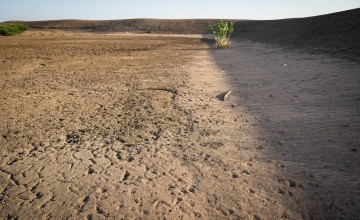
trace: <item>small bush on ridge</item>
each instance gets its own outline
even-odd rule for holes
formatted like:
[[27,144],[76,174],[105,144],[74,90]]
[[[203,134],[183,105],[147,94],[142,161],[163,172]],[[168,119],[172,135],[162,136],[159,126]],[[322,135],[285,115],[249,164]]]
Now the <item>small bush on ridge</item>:
[[219,48],[225,48],[230,46],[231,45],[230,36],[233,31],[234,23],[232,22],[224,22],[223,20],[219,20],[215,25],[209,25],[210,30],[215,36],[216,46]]

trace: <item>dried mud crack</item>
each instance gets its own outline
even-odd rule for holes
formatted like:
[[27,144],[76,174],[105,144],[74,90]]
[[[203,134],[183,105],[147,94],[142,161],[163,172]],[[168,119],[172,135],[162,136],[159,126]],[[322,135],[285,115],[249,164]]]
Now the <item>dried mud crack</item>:
[[[193,52],[187,48],[208,48],[199,38],[191,38],[124,36],[71,36],[63,36],[6,38],[1,43],[2,71],[0,104],[1,108],[0,139],[1,153],[1,209],[0,213],[2,218],[46,218],[50,219],[77,218],[97,219],[110,218],[114,219],[143,217],[193,218],[206,217],[210,212],[202,204],[206,199],[203,195],[199,195],[198,182],[190,170],[197,166],[188,166],[189,161],[203,160],[196,152],[188,149],[198,147],[196,140],[191,141],[194,130],[195,120],[184,101],[188,87],[189,73],[188,69],[192,62]],[[196,171],[197,175],[202,176],[201,171]],[[218,216],[215,209],[212,215]]]
[[[271,64],[278,63],[276,59],[280,50],[257,49],[250,43],[244,43],[243,57],[237,60],[238,52],[230,50],[215,52],[201,39],[196,37],[127,35],[106,35],[41,32],[42,36],[35,31],[26,36],[1,38],[0,47],[0,218],[5,219],[279,219],[309,219],[318,217],[311,210],[312,204],[318,205],[319,213],[325,216],[357,217],[355,197],[349,196],[346,201],[329,189],[320,177],[324,169],[319,166],[310,173],[292,159],[272,152],[291,143],[283,130],[272,134],[261,128],[279,128],[276,119],[273,125],[266,115],[253,114],[260,108],[258,102],[246,109],[243,104],[249,102],[247,88],[258,96],[255,101],[264,99],[264,94],[253,88],[258,82],[267,83],[259,80],[250,85],[238,79],[239,61],[266,55],[264,51],[275,57]],[[250,82],[259,65],[244,61],[240,64],[256,70],[247,76],[245,71],[240,71]],[[223,102],[216,96],[225,91],[233,91]],[[358,146],[354,142],[351,149],[352,159],[356,158]],[[296,55],[292,61],[303,65],[304,56]],[[222,68],[225,62],[225,69],[233,79],[228,83]],[[287,96],[283,99],[296,106]],[[353,131],[349,125],[342,130]],[[357,182],[349,181],[354,189]],[[333,195],[340,200],[329,200]],[[234,84],[242,82],[241,89]],[[351,210],[346,216],[343,210]],[[285,68],[281,65],[272,69]],[[259,79],[265,76],[255,74]],[[288,128],[287,132],[298,130]],[[312,195],[319,195],[320,201]]]

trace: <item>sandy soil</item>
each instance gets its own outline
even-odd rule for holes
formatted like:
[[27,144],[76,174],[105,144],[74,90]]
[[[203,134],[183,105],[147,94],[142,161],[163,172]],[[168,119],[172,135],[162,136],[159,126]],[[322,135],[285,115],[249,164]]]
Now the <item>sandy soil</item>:
[[[305,208],[308,212],[300,218],[321,219],[356,219],[360,217],[359,197],[360,181],[360,89],[360,67],[359,63],[334,58],[329,55],[314,55],[248,41],[235,42],[230,50],[211,50],[212,59],[223,72],[227,85],[226,90],[234,91],[232,99],[236,100],[235,109],[242,109],[244,115],[252,119],[244,122],[254,131],[247,133],[251,140],[256,140],[253,145],[249,140],[242,144],[238,144],[240,153],[246,150],[257,153],[255,165],[255,178],[258,183],[257,191],[260,189],[260,198],[270,191],[279,193],[283,198],[277,198],[277,202],[284,203],[287,211]],[[265,219],[279,219],[272,214],[265,215]],[[284,218],[300,217],[286,214]],[[275,195],[268,195],[269,198],[276,198]],[[241,128],[235,135],[241,134]],[[238,127],[243,128],[241,122]],[[241,143],[242,138],[236,142]]]
[[[334,57],[357,61],[360,62],[360,31],[359,25],[360,21],[360,8],[319,16],[303,18],[293,18],[277,20],[232,20],[235,24],[234,32],[231,36],[245,40],[250,40],[268,44],[277,45],[287,48],[295,48],[306,53],[325,54],[330,54]],[[16,21],[16,23],[22,23],[28,25],[33,29],[38,30],[65,30],[81,32],[102,33],[120,32],[156,34],[209,34],[209,25],[216,23],[216,19],[130,19],[126,20],[64,20],[42,21]]]
[[[72,35],[44,32],[43,36],[1,37],[0,46],[0,109],[0,177],[0,214],[1,218],[36,219],[217,219],[360,219],[359,196],[360,174],[359,166],[360,99],[360,64],[324,56],[300,53],[249,41],[237,41],[229,50],[216,50],[199,38],[144,36]],[[229,90],[233,91],[225,101],[221,100],[220,94]]]

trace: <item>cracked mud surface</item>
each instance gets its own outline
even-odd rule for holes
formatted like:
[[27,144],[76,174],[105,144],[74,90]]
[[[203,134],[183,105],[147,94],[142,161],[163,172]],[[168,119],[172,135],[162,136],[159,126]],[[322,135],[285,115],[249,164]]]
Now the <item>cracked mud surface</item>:
[[177,191],[192,187],[191,180],[186,168],[181,165],[181,160],[172,156],[178,152],[182,137],[188,135],[193,128],[193,119],[188,111],[178,104],[177,90],[185,86],[188,75],[183,68],[183,64],[191,60],[188,51],[181,50],[183,46],[191,48],[205,46],[200,39],[155,37],[67,37],[4,38],[2,42],[1,67],[3,71],[1,78],[1,185],[2,217],[32,217],[63,218],[81,216],[90,218],[150,216],[167,214],[181,200]]
[[[237,73],[237,61],[231,50],[212,55],[211,48],[199,38],[148,36],[120,36],[59,34],[39,36],[1,37],[0,48],[0,112],[0,217],[6,219],[247,219],[310,219],[317,215],[356,218],[357,195],[350,196],[345,202],[328,188],[317,175],[322,175],[320,166],[308,174],[294,173],[293,158],[280,158],[275,146],[291,144],[290,135],[283,139],[284,133],[271,134],[260,129],[264,120],[266,126],[273,125],[264,116],[248,113],[258,107],[246,109],[235,97],[241,97],[246,105],[248,94],[235,85],[239,78],[228,82],[224,70],[232,77]],[[234,91],[226,102],[220,101],[216,96],[228,90]],[[214,62],[215,57],[227,57],[226,69],[221,69],[221,64]],[[356,162],[358,147],[355,142],[349,157]],[[318,191],[321,201],[308,196]],[[311,204],[316,204],[319,211],[314,215]],[[355,191],[357,182],[353,180],[349,187]],[[356,130],[359,122],[357,117],[353,123]]]

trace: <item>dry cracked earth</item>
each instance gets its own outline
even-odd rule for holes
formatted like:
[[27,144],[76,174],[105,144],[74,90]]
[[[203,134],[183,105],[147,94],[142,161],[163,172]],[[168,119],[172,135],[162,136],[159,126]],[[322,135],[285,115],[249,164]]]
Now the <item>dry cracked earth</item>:
[[[191,37],[107,35],[34,32],[28,36],[1,38],[0,45],[0,149],[0,218],[5,219],[257,219],[316,219],[329,216],[356,218],[356,195],[347,203],[332,204],[325,193],[317,214],[310,205],[319,203],[306,199],[322,184],[313,176],[292,175],[287,163],[261,153],[275,144],[258,127],[262,119],[254,118],[234,97],[224,102],[217,95],[229,89],[224,73],[211,56],[211,47],[200,38]],[[347,209],[352,212],[343,214]]]
[[[178,104],[178,90],[185,86],[187,75],[181,64],[190,61],[189,52],[178,49],[178,45],[183,43],[190,48],[202,45],[201,39],[191,39],[156,37],[103,37],[57,37],[11,38],[2,40],[1,87],[1,200],[2,206],[1,213],[3,218],[64,218],[82,216],[91,219],[110,217],[114,218],[159,215],[171,211],[171,207],[182,201],[178,193],[189,194],[196,192],[185,169],[181,168],[181,158],[173,157],[185,147],[181,140],[195,128],[191,112]],[[178,216],[174,210],[173,216]]]

